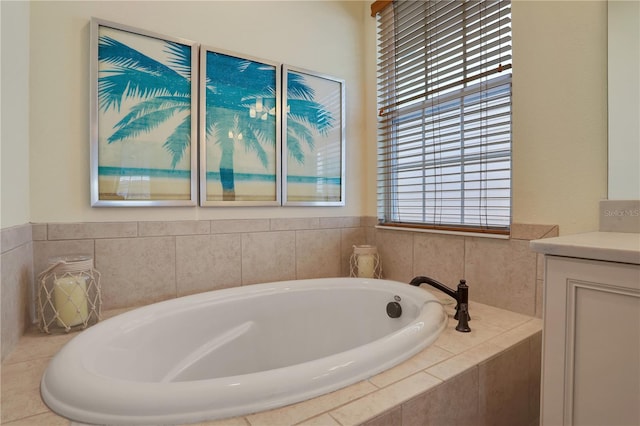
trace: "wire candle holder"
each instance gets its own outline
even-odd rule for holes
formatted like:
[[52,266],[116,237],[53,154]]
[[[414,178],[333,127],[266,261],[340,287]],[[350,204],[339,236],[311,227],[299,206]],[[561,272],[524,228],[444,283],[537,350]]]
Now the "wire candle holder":
[[93,258],[87,255],[69,255],[50,259],[48,268],[38,275],[39,286],[37,300],[38,325],[41,331],[49,334],[54,333],[68,332],[80,329],[84,329],[100,320],[102,304],[100,282],[100,273],[93,266]]
[[366,245],[353,245],[353,252],[350,258],[350,277],[369,278],[382,278],[382,265],[376,246]]

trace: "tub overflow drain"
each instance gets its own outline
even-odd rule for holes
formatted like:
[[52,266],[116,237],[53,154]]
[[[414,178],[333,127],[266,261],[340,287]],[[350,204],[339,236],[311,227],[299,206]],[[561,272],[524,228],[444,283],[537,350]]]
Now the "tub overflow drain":
[[402,312],[402,308],[400,304],[396,301],[392,302],[389,302],[386,307],[386,311],[388,316],[391,318],[397,318],[401,316]]

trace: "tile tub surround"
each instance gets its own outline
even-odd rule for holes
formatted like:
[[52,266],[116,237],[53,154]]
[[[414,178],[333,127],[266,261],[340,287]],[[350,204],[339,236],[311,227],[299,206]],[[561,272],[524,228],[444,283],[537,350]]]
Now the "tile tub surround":
[[383,274],[385,278],[408,283],[414,276],[425,275],[440,281],[454,289],[461,278],[467,279],[470,299],[515,312],[538,317],[542,317],[543,257],[529,249],[529,241],[533,240],[558,236],[558,226],[551,225],[512,224],[510,239],[501,239],[394,230],[376,228],[372,243],[378,246],[383,266]]
[[353,245],[374,244],[378,246],[382,261],[384,277],[408,283],[415,275],[426,275],[453,287],[464,277],[470,286],[470,299],[528,315],[541,317],[542,272],[541,257],[529,249],[529,240],[558,236],[558,226],[513,224],[511,239],[501,240],[488,238],[376,229],[376,217],[312,217],[294,218],[189,221],[93,223],[54,223],[33,225],[33,268],[36,275],[46,267],[48,258],[57,255],[82,252],[93,255],[96,268],[102,273],[103,307],[109,309],[137,306],[203,291],[271,281],[325,277],[349,276],[349,259]]
[[18,226],[6,228],[0,231],[0,288],[1,338],[1,359],[3,360],[13,349],[22,335],[27,329],[31,322],[31,316],[29,300],[33,298],[32,293],[34,276],[33,269],[32,228],[30,223]]
[[349,256],[354,245],[367,243],[367,234],[359,217],[313,217],[313,218],[146,222],[93,223],[54,223],[33,225],[33,260],[36,273],[44,269],[50,256],[73,253],[88,253],[94,257],[95,267],[102,273],[101,282],[104,310],[142,305],[199,292],[256,283],[295,279],[348,276],[349,268]]
[[2,297],[3,311],[2,356],[9,353],[29,323],[35,320],[34,294],[37,286],[34,278],[46,267],[49,256],[86,252],[94,257],[96,268],[102,272],[103,309],[137,306],[161,300],[209,290],[276,280],[341,276],[349,275],[349,258],[354,244],[377,244],[381,255],[385,277],[407,282],[416,275],[428,275],[454,287],[462,276],[469,282],[471,299],[526,314],[541,317],[542,257],[526,250],[528,240],[558,236],[558,226],[513,224],[511,240],[493,240],[484,238],[375,229],[378,220],[374,217],[313,217],[268,219],[71,223],[28,224],[2,230]]
[[[471,301],[470,305],[472,333],[455,332],[454,307],[453,302],[433,291],[446,305],[446,313],[450,316],[448,327],[433,345],[401,364],[369,379],[331,393],[310,400],[273,410],[235,418],[199,423],[207,426],[312,425],[389,425],[414,426],[457,424],[490,425],[537,425],[539,410],[541,345],[542,320]],[[42,402],[39,395],[39,380],[50,359],[75,334],[50,336],[30,331],[20,341],[16,348],[2,364],[1,423],[9,425],[70,425],[69,421],[51,412]],[[109,315],[125,311],[110,311]]]

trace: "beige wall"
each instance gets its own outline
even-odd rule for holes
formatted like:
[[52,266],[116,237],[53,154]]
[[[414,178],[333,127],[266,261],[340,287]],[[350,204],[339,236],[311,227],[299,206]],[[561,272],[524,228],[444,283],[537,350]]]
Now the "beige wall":
[[[76,2],[33,2],[31,22],[31,97],[30,138],[31,222],[47,222],[208,219],[270,217],[375,215],[375,20],[369,17],[369,2],[257,2],[170,2],[148,3]],[[89,207],[88,130],[88,23],[91,15],[228,49],[308,68],[347,79],[347,206],[343,208],[242,208],[98,209]],[[513,8],[514,65],[513,220],[518,223],[559,224],[561,235],[598,229],[598,201],[606,197],[607,172],[606,69],[606,2],[568,2],[514,1]]]
[[598,230],[599,216],[598,201],[607,197],[607,3],[602,1],[515,1],[512,8],[514,62],[513,81],[513,223],[559,224],[560,234],[568,234]]
[[[87,222],[143,220],[184,220],[234,218],[359,215],[364,208],[362,150],[365,119],[361,105],[363,96],[362,70],[365,65],[363,59],[362,4],[358,2],[299,1],[274,2],[270,1],[236,2],[227,1],[191,2],[115,2],[111,1],[47,2],[32,2],[30,55],[31,65],[31,222]],[[134,209],[91,208],[89,196],[89,74],[89,21],[92,16],[164,34],[190,39],[206,45],[306,68],[345,79],[347,98],[347,205],[341,208],[141,208]]]
[[[512,188],[513,204],[512,215],[514,223],[547,224],[559,225],[560,233],[567,234],[598,230],[598,201],[607,197],[607,3],[603,1],[528,1],[514,0],[512,4],[513,53],[513,175]],[[368,94],[375,93],[375,73],[371,71],[375,64],[375,44],[371,42],[375,35],[375,20],[370,18],[365,21],[366,41],[368,50],[366,73]],[[368,138],[375,140],[375,99],[367,97]],[[375,188],[373,184],[368,189],[367,215],[375,215]],[[375,154],[368,156],[368,181],[375,182]]]
[[29,201],[29,118],[28,113],[29,101],[29,63],[28,59],[29,45],[29,2],[8,2],[4,1],[0,3],[1,25],[1,106],[0,191],[1,195],[0,206],[0,229],[23,224],[30,222]]

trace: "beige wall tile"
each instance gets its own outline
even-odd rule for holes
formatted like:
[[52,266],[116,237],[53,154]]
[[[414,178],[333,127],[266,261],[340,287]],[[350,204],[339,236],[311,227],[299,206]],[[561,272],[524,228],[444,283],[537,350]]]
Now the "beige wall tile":
[[270,230],[270,224],[269,219],[238,219],[236,220],[231,219],[227,220],[214,220],[210,222],[211,234],[224,233],[236,233],[259,232],[265,232]]
[[439,379],[421,372],[350,403],[330,412],[332,416],[344,425],[354,425],[362,423],[372,419],[401,404],[410,399],[415,395],[428,390],[436,386],[442,382]]
[[376,236],[376,245],[380,254],[381,258],[383,274],[384,278],[408,283],[413,277],[413,240],[414,234],[410,232],[406,232],[391,230],[377,229]]
[[366,243],[372,245],[376,245],[376,241],[377,229],[373,227],[365,227],[366,237]]
[[68,426],[72,424],[68,419],[58,416],[52,412],[47,413],[38,415],[25,418],[12,422],[8,423],[7,426],[44,426],[42,425],[51,426]]
[[478,369],[474,368],[453,378],[431,390],[412,399],[402,405],[402,420],[400,424],[404,426],[415,426],[436,425],[440,426],[453,425],[471,425],[478,424]]
[[469,309],[472,320],[470,324],[481,322],[506,330],[522,325],[531,319],[531,317],[526,315],[521,314],[507,310],[498,308],[480,303],[471,301]]
[[48,408],[39,397],[37,389],[31,389],[31,390],[15,392],[2,392],[2,398],[0,414],[0,422],[3,424],[19,419],[49,412]]
[[311,217],[307,218],[282,218],[270,219],[270,229],[273,231],[298,230],[318,229],[320,225],[319,218],[317,217]]
[[529,339],[534,335],[540,332],[542,328],[542,321],[538,319],[532,319],[519,326],[509,330],[489,340],[488,342],[496,345],[505,349],[507,349]]
[[327,413],[321,415],[305,421],[298,424],[297,426],[342,426]]
[[26,224],[17,226],[6,228],[0,230],[0,248],[1,254],[26,244],[31,243],[32,239],[32,224]]
[[378,218],[374,216],[364,216],[362,217],[361,218],[361,226],[369,227],[373,227],[377,225],[378,223]]
[[558,236],[559,227],[556,225],[529,224],[513,223],[510,230],[510,239],[532,240],[553,237]]
[[9,364],[3,364],[2,369],[1,384],[3,396],[10,393],[19,393],[32,390],[36,391],[35,395],[39,397],[38,391],[41,378],[49,363],[50,358],[41,358],[37,359]]
[[539,424],[540,412],[541,382],[542,347],[542,330],[529,339],[530,358],[529,371],[529,412],[532,419],[537,426]]
[[191,235],[210,234],[210,221],[159,221],[157,222],[138,222],[138,233],[139,237],[152,236]]
[[472,315],[472,321],[469,323],[472,330],[470,333],[462,333],[455,330],[458,321],[450,317],[447,327],[436,341],[436,345],[454,354],[458,354],[486,341],[504,332],[504,329],[499,328],[486,323],[479,325]]
[[242,284],[241,269],[241,234],[216,234],[214,235],[180,236],[176,237],[176,271],[177,295],[179,296],[218,289],[238,286]]
[[342,268],[341,261],[341,234],[340,229],[324,229],[318,230],[296,231],[296,249],[295,253],[296,263],[296,278],[299,279],[329,277],[337,277],[341,275]]
[[263,232],[242,234],[242,285],[295,279],[295,231],[282,231],[280,232]]
[[364,422],[362,426],[383,426],[402,425],[402,407],[399,406],[389,410],[368,421]]
[[101,281],[103,305],[103,309],[109,309],[148,304],[176,296],[176,284],[175,269],[176,265],[175,242],[175,237],[147,237],[143,238],[107,239],[95,241],[95,266],[101,273]]
[[465,237],[465,274],[469,288],[469,299],[528,315],[535,315],[535,300],[536,254],[530,251],[528,241],[514,240],[503,240],[469,237]]
[[539,279],[544,279],[545,263],[545,258],[544,254],[537,253],[536,256],[536,279],[541,280]]
[[537,280],[536,281],[536,299],[535,316],[539,318],[542,318],[543,314],[543,301],[544,281],[539,279]]
[[497,426],[527,425],[531,423],[530,402],[531,394],[529,366],[530,362],[530,343],[526,341],[515,346],[493,358],[479,365],[479,419],[483,424]]
[[0,300],[1,318],[1,352],[0,357],[3,361],[15,347],[19,339],[29,326],[35,308],[30,302],[34,288],[32,244],[30,241],[0,255],[0,274],[1,296]]
[[62,334],[46,334],[33,329],[27,331],[20,339],[19,343],[7,358],[3,360],[2,366],[15,363],[34,360],[41,358],[50,358],[58,352],[63,345],[78,334],[73,332]]
[[319,217],[319,228],[356,228],[361,226],[361,219],[358,215],[353,217]]
[[366,380],[321,396],[284,407],[247,416],[247,419],[252,426],[292,425],[313,417],[339,406],[371,393],[377,389]]
[[366,230],[359,226],[358,228],[345,228],[341,229],[341,275],[346,277],[350,275],[350,259],[353,252],[353,245],[362,245],[367,244]]
[[453,354],[437,346],[432,345],[404,362],[381,373],[369,379],[370,382],[379,387],[385,387],[393,383],[410,376],[420,371],[428,368],[454,355]]
[[503,351],[503,348],[499,347],[494,344],[484,342],[474,346],[470,349],[444,361],[429,368],[424,371],[442,380],[447,380],[475,367],[480,363],[492,358]]
[[46,240],[47,238],[47,224],[32,224],[32,236],[34,241]]
[[455,289],[460,279],[464,279],[465,244],[464,237],[456,236],[432,234],[428,233],[416,233],[414,237],[413,252],[413,276],[424,275],[439,281],[448,286]]
[[136,237],[138,228],[137,222],[98,222],[94,223],[52,223],[48,224],[48,240],[71,240],[101,238],[115,238]]

